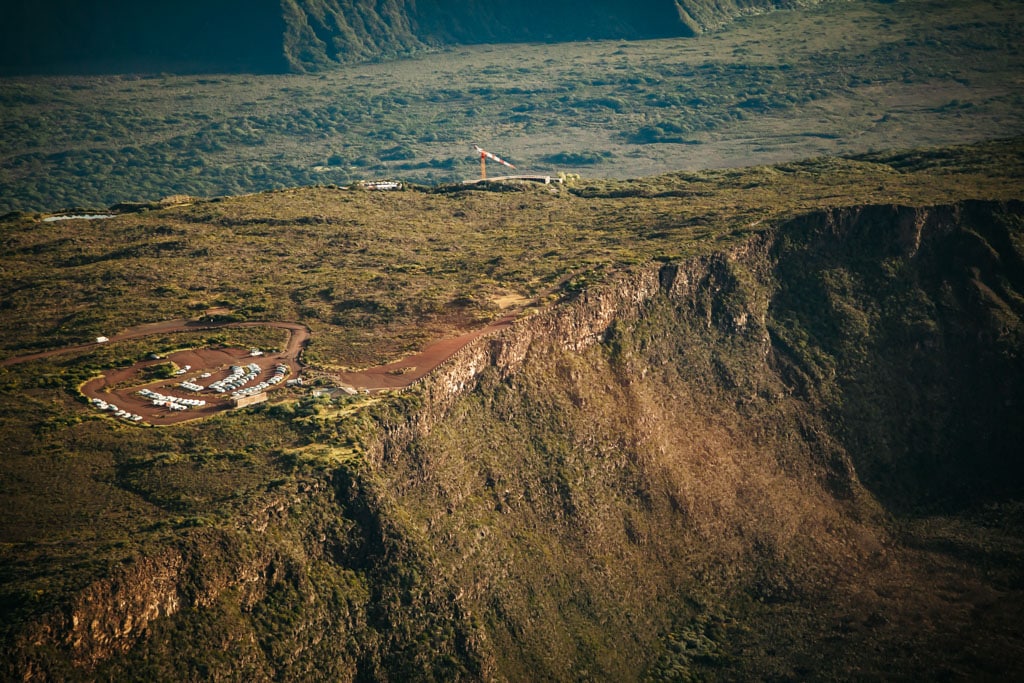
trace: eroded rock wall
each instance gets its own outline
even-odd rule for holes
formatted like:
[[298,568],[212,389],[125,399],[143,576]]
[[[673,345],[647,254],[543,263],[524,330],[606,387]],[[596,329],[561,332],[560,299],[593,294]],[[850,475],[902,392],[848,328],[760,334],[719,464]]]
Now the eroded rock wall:
[[200,73],[230,71],[314,71],[343,64],[405,55],[423,49],[462,44],[603,39],[636,39],[693,35],[705,29],[718,27],[739,15],[792,5],[788,0],[705,1],[697,0],[632,3],[621,0],[572,1],[553,4],[532,0],[510,3],[469,0],[457,3],[434,0],[269,0],[205,3],[192,0],[163,5],[122,0],[86,4],[64,0],[13,0],[0,9],[0,71],[19,73],[160,72]]
[[836,209],[797,218],[710,254],[678,263],[636,268],[466,347],[393,406],[374,412],[380,428],[360,459],[318,473],[227,533],[195,531],[89,587],[63,612],[27,629],[18,656],[27,679],[108,677],[141,671],[158,680],[176,674],[261,678],[396,679],[418,672],[443,680],[639,679],[665,654],[668,632],[699,633],[700,652],[672,666],[724,665],[722,625],[738,599],[764,604],[816,604],[857,574],[885,564],[894,543],[885,520],[901,503],[931,509],[1020,495],[1020,466],[1014,456],[1020,433],[1024,206],[966,202],[949,208],[865,207]]

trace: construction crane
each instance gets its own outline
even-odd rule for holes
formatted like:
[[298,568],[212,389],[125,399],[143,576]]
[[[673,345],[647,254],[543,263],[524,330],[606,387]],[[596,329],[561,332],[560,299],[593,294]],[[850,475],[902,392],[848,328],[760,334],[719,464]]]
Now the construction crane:
[[474,149],[480,154],[481,172],[481,180],[486,179],[486,160],[489,159],[504,165],[515,170],[516,167],[512,164],[491,153],[484,150],[475,144]]

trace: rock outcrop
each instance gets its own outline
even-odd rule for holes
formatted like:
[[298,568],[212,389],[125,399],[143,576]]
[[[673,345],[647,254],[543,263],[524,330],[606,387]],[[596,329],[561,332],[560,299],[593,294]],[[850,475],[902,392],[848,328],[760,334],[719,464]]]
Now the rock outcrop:
[[7,3],[0,14],[0,70],[20,72],[144,71],[185,72],[315,70],[352,62],[395,57],[419,50],[454,44],[539,41],[552,42],[587,39],[634,39],[691,35],[723,24],[740,14],[765,11],[794,4],[789,0],[708,1],[693,0],[632,3],[621,0],[573,1],[553,4],[536,0],[508,3],[473,0],[458,2],[395,0],[272,0],[208,3],[188,1],[158,7],[127,0],[88,5],[62,0]]
[[[518,680],[635,680],[656,670],[680,675],[729,666],[730,639],[761,637],[730,626],[740,605],[820,605],[846,590],[858,601],[884,599],[849,586],[888,566],[895,544],[886,515],[905,506],[942,511],[1019,494],[1024,471],[1015,455],[1024,429],[1018,419],[1024,388],[1024,264],[1020,240],[1024,206],[969,202],[944,208],[862,207],[828,210],[789,221],[703,257],[633,268],[467,347],[392,405],[374,409],[375,435],[358,461],[329,468],[232,532],[191,534],[164,556],[145,558],[86,589],[68,610],[27,629],[14,658],[26,679],[182,673],[212,677],[371,679]],[[871,648],[849,653],[851,669],[830,660],[802,672],[809,677],[855,671]],[[204,650],[204,634],[214,633],[219,647]],[[749,661],[742,677],[762,677]]]

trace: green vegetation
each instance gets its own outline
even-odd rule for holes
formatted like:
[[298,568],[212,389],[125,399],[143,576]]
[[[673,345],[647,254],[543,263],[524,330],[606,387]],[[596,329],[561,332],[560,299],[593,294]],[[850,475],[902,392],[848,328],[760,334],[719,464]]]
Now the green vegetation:
[[[28,212],[0,219],[0,436],[0,678],[93,679],[572,680],[1021,679],[1024,647],[1019,626],[1024,564],[1020,406],[1024,401],[1024,255],[1017,4],[917,1],[829,6],[741,21],[729,31],[692,40],[473,48],[310,76],[5,79],[0,144],[5,210],[121,203],[112,219],[47,222]],[[77,387],[100,371],[201,344],[281,348],[285,332],[261,327],[155,335],[4,365],[23,354],[85,343],[147,322],[200,317],[213,308],[232,321],[301,321],[314,333],[304,357],[307,380],[331,390],[333,371],[381,364],[514,313],[518,327],[468,349],[451,368],[404,391],[362,395],[291,390],[259,405],[169,427],[145,428],[110,419],[85,406]],[[506,140],[498,152],[530,170],[580,164],[591,174],[559,185],[439,182],[477,174],[469,143]],[[340,186],[383,173],[424,181],[390,193]],[[667,167],[690,169],[636,180],[624,176]]]
[[[23,216],[2,222],[6,356],[91,339],[95,334],[225,306],[244,319],[298,319],[315,331],[306,359],[327,379],[329,369],[379,363],[502,314],[498,301],[517,300],[527,318],[602,299],[589,296],[660,263],[681,264],[696,290],[681,303],[657,298],[638,320],[618,320],[600,344],[579,355],[536,343],[524,368],[505,379],[491,368],[448,408],[428,386],[392,395],[294,398],[175,427],[144,429],[107,420],[82,405],[75,388],[101,369],[205,342],[280,347],[282,331],[256,328],[157,336],[0,368],[0,430],[5,436],[0,604],[12,672],[32,664],[61,679],[92,676],[73,657],[95,658],[95,675],[118,678],[133,670],[163,679],[184,662],[197,677],[244,669],[254,676],[301,676],[312,668],[393,679],[430,669],[437,680],[543,673],[561,679],[784,674],[798,659],[809,672],[849,673],[845,666],[882,666],[849,654],[898,646],[915,611],[934,609],[926,587],[906,595],[900,587],[942,562],[941,578],[989,562],[978,587],[949,578],[958,610],[995,590],[1014,591],[1018,528],[1011,513],[974,519],[982,503],[1012,511],[1018,479],[999,436],[982,440],[986,457],[928,459],[981,424],[995,436],[1018,398],[1011,359],[1019,317],[1019,212],[959,208],[969,249],[962,269],[931,253],[923,270],[892,250],[891,224],[879,219],[831,233],[803,214],[853,204],[930,206],[971,199],[1018,200],[1024,171],[1024,142],[1008,140],[985,145],[624,180],[582,180],[571,186],[447,186],[386,193],[316,187],[157,207],[104,220],[44,223]],[[58,643],[36,649],[16,640],[41,623],[69,633],[74,624],[48,621],[70,613],[138,646],[121,655],[90,635],[73,656]],[[957,632],[990,661],[999,654],[982,642],[1005,615],[1001,608],[972,635],[955,615],[936,634],[914,631],[920,652],[942,652],[941,638]],[[179,599],[180,607],[120,635],[119,589],[134,591],[124,605]],[[955,377],[939,370],[960,362],[978,329],[1003,331]],[[956,394],[986,415],[930,429]],[[859,646],[821,645],[817,633],[832,633],[834,619],[851,619]],[[903,498],[911,506],[898,523],[886,521],[879,504]],[[996,408],[964,378],[987,383],[1001,371]],[[757,256],[762,239],[777,243],[771,268]],[[913,471],[937,463],[935,479],[914,480]],[[906,367],[918,368],[927,393],[921,396]],[[934,343],[940,329],[942,354],[914,351]],[[850,478],[849,461],[870,489]],[[713,256],[738,248],[736,261]],[[883,563],[880,546],[899,559]]]
[[143,368],[142,373],[143,377],[148,380],[165,379],[172,377],[178,368],[172,363],[168,362],[166,363],[161,363]]
[[[227,306],[238,320],[299,320],[315,331],[306,360],[334,367],[363,367],[393,360],[453,331],[477,327],[503,314],[498,302],[510,294],[538,303],[591,286],[608,269],[705,253],[767,226],[766,219],[800,213],[842,197],[842,203],[943,203],[957,197],[1012,198],[1021,178],[1019,143],[1003,142],[963,151],[951,150],[898,156],[896,169],[877,158],[864,160],[827,158],[772,167],[674,174],[643,181],[583,180],[572,186],[503,186],[469,189],[458,186],[380,193],[320,187],[193,203],[131,213],[108,220],[43,223],[23,218],[2,223],[2,251],[8,278],[0,287],[8,326],[0,340],[0,353],[10,356],[38,349],[80,343],[142,323],[197,316],[210,307]],[[282,341],[256,339],[250,330],[245,345],[278,348]],[[128,358],[141,359],[149,351],[137,342]],[[220,338],[241,340],[242,331],[221,331]],[[173,343],[150,348],[162,352],[176,347]]]
[[477,142],[532,173],[583,170],[588,176],[637,177],[673,170],[762,164],[826,154],[854,154],[900,147],[935,147],[1021,134],[1022,100],[1016,80],[1023,67],[1019,47],[1020,5],[1013,3],[960,3],[917,0],[897,3],[829,3],[816,8],[743,19],[727,31],[693,39],[469,47],[388,63],[345,67],[315,75],[182,77],[161,75],[0,79],[0,213],[103,206],[175,195],[218,196],[313,184],[347,184],[360,179],[389,175],[421,183],[445,183],[478,176],[471,145]]

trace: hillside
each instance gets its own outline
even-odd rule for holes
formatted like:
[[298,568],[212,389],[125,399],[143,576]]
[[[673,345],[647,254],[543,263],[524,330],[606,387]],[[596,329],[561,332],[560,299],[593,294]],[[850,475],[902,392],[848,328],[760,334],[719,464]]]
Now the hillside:
[[193,0],[171,3],[148,3],[131,0],[113,0],[85,3],[66,0],[47,0],[40,2],[13,0],[0,8],[0,74],[202,73],[239,72],[279,73],[289,68],[282,49],[286,25],[278,1],[220,0],[214,3]]
[[188,73],[312,71],[348,63],[405,55],[420,50],[456,44],[527,42],[556,42],[600,38],[629,39],[692,35],[722,25],[737,16],[796,4],[785,0],[768,0],[713,2],[697,0],[630,3],[622,0],[576,1],[553,4],[531,0],[517,3],[390,0],[261,0],[257,2],[217,2],[140,3],[130,0],[86,4],[56,0],[33,2],[18,0],[6,3],[0,13],[0,73],[78,73],[169,72]]
[[[226,309],[238,320],[295,320],[312,329],[304,373],[316,386],[290,389],[266,404],[159,429],[125,424],[83,405],[77,387],[96,373],[181,347],[281,345],[279,330],[252,328],[158,334],[0,367],[0,428],[4,432],[0,573],[3,677],[26,680],[500,680],[1015,679],[1024,671],[1024,646],[1018,626],[1024,541],[1020,458],[1024,318],[1024,152],[1018,139],[998,144],[560,186],[452,186],[387,193],[314,187],[148,208],[100,220],[41,221],[17,216],[0,223],[5,273],[3,359],[71,344],[138,324]],[[510,314],[514,323],[471,342],[409,390],[363,395],[327,394],[343,369],[375,365]]]
[[[165,73],[0,78],[0,213],[100,207],[183,194],[208,198],[305,185],[346,185],[362,179],[387,178],[432,185],[456,182],[480,175],[473,143],[501,155],[526,172],[617,178],[649,176],[671,171],[773,164],[825,155],[849,156],[878,150],[947,146],[1024,135],[1024,98],[1018,85],[1024,54],[1018,47],[1024,5],[997,1],[909,0],[896,3],[838,2],[744,18],[722,30],[692,38],[475,45],[418,53],[413,58],[351,65],[313,73],[274,75],[229,74],[180,76]],[[240,37],[233,56],[284,60],[284,50],[260,51]],[[191,27],[193,3],[183,3],[175,15]],[[220,16],[215,23],[199,23],[193,32],[232,22]],[[75,42],[59,39],[46,48],[56,53]],[[139,35],[154,50],[162,49],[159,39]],[[489,3],[493,9],[521,7],[523,3]],[[243,16],[259,23],[255,9]],[[100,31],[100,42],[115,44]]]

